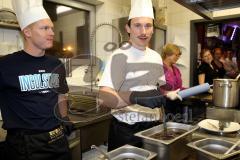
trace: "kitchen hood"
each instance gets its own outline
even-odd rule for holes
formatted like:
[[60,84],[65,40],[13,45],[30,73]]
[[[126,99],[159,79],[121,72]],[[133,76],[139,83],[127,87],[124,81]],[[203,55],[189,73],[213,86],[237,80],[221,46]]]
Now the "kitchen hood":
[[189,9],[199,15],[206,19],[211,20],[213,19],[213,13],[211,12],[219,10],[235,8],[240,7],[240,5],[239,0],[173,0],[176,2]]

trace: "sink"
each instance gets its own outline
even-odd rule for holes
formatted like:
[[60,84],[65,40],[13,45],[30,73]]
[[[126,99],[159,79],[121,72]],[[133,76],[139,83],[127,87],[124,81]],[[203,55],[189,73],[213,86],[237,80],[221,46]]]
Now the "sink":
[[156,157],[156,153],[154,153],[144,149],[129,145],[125,145],[123,146],[118,148],[112,151],[107,153],[108,157],[112,160],[124,160],[122,159],[131,160],[150,160]]
[[189,143],[188,146],[198,151],[198,155],[199,159],[208,160],[214,160],[227,159],[236,155],[240,154],[240,146],[236,147],[233,151],[228,154],[224,155],[224,153],[235,143],[221,139],[210,138],[206,138],[193,142]]

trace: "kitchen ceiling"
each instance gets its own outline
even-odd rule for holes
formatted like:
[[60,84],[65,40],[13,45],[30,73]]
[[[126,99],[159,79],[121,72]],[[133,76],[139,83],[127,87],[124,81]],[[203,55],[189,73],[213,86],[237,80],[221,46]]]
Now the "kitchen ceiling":
[[240,0],[174,0],[178,3],[184,6],[189,9],[198,14],[204,18],[209,19],[213,19],[212,12],[215,11],[219,10],[228,9],[239,7],[240,7]]

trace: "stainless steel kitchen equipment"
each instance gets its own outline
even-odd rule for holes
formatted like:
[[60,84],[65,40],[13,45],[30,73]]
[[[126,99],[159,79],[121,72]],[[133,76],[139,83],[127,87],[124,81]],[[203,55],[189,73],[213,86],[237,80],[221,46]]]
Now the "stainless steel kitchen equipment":
[[234,108],[238,106],[239,102],[239,81],[236,79],[214,79],[213,86],[213,105],[215,106],[227,108]]
[[191,133],[198,129],[198,126],[195,126],[184,124],[172,122],[167,122],[166,125],[167,125],[167,129],[174,130],[172,129],[181,130],[185,130],[186,132],[180,135],[168,140],[164,140],[152,138],[153,135],[160,132],[163,132],[163,124],[154,127],[137,133],[135,135],[142,138],[143,140],[145,150],[146,149],[157,153],[157,159],[160,160],[180,160],[186,158],[189,154],[189,149],[186,144],[190,142],[192,138]]
[[236,108],[226,109],[227,108],[213,107],[209,107],[211,106],[207,107],[206,114],[206,118],[213,119],[222,120],[220,121],[236,122],[240,123],[240,110]]
[[[106,154],[109,159],[112,160],[124,160],[122,159],[131,160],[152,160],[156,157],[156,153],[140,148],[133,146],[129,145],[125,145],[123,146],[118,148]],[[103,160],[104,157],[101,157],[99,158]]]
[[59,58],[62,62],[64,65],[66,72],[66,77],[72,77],[72,69],[71,58]]
[[92,144],[91,149],[95,149],[103,155],[103,159],[111,160],[109,159],[111,158],[107,155],[108,154],[104,152],[101,148],[96,146],[97,145],[93,145]]
[[231,160],[236,160],[240,158],[239,156],[240,150],[240,146],[237,146],[233,151],[228,154],[223,154],[235,143],[221,139],[210,138],[206,138],[194,142],[188,143],[188,146],[196,150],[197,150],[197,160],[224,160]]
[[240,145],[240,140],[239,140],[235,143],[233,143],[235,144],[224,153],[226,155],[230,153],[237,147],[238,147],[239,143]]

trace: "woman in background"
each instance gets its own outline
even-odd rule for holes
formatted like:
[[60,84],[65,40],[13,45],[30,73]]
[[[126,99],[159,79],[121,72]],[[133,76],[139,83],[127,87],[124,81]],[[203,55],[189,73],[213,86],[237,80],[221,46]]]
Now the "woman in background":
[[201,64],[198,68],[198,80],[199,84],[207,83],[212,84],[213,84],[213,79],[222,77],[221,76],[221,73],[219,73],[219,69],[216,66],[213,60],[213,57],[210,50],[208,49],[203,49],[200,54],[201,60],[202,58],[202,62]]
[[[166,84],[162,86],[160,86],[160,90],[162,94],[166,94],[169,91],[173,91],[179,89],[183,89],[182,84],[181,74],[179,69],[177,68],[176,63],[180,57],[181,56],[181,52],[179,47],[177,45],[168,43],[170,44],[166,44],[163,48],[162,54],[161,54],[163,61],[163,66],[166,82]],[[167,114],[168,113],[175,114],[182,113],[181,108],[181,106],[178,100],[172,101],[168,101],[167,99],[165,109]]]
[[181,53],[180,49],[177,45],[173,44],[166,44],[163,48],[162,57],[163,61],[163,65],[166,82],[166,84],[160,87],[161,92],[164,93],[168,91],[170,91],[178,89],[183,89],[182,84],[181,74],[179,69],[178,69],[176,65],[175,65],[181,55]]

